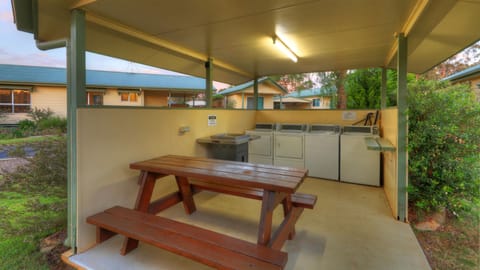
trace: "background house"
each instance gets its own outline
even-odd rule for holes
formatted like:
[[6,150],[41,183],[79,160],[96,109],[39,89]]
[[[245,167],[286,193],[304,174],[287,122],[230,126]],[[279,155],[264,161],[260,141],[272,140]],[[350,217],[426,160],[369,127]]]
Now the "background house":
[[[254,97],[254,81],[249,81],[249,82],[225,89],[217,93],[226,97],[226,103],[228,108],[243,109],[254,109],[254,103],[253,105]],[[285,88],[273,80],[267,77],[263,77],[258,80],[258,103],[259,101],[258,108],[261,109],[274,109],[274,96],[283,95],[289,92]]]
[[310,109],[311,107],[311,101],[306,99],[292,97],[282,96],[276,96],[278,97],[274,97],[274,108],[277,109]]
[[[335,108],[334,99],[336,90],[329,87],[322,87],[320,88],[315,88],[309,89],[299,90],[292,92],[285,96],[287,98],[295,98],[299,99],[308,100],[310,103],[309,109],[328,109]],[[290,105],[290,108],[295,109],[305,108],[305,103],[291,103],[294,105]],[[297,105],[299,107],[293,107]]]
[[453,74],[441,80],[446,81],[450,81],[453,83],[468,83],[472,89],[476,94],[477,98],[480,102],[480,64],[468,68],[462,71]]
[[[86,74],[87,86],[87,105],[94,106],[153,106],[158,107],[199,106],[198,98],[205,90],[205,79],[188,76],[132,73],[88,70]],[[2,123],[15,123],[27,117],[27,113],[33,108],[46,109],[52,110],[56,115],[66,117],[66,70],[63,68],[11,65],[0,64],[0,110],[8,116],[2,119]]]

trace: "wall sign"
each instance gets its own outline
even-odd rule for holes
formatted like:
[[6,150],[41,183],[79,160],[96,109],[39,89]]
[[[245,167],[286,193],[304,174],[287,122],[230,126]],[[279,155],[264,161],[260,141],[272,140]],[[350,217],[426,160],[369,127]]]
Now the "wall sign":
[[355,120],[357,119],[357,115],[356,112],[348,111],[346,111],[342,113],[342,120]]
[[216,115],[208,115],[208,126],[216,126],[217,120]]

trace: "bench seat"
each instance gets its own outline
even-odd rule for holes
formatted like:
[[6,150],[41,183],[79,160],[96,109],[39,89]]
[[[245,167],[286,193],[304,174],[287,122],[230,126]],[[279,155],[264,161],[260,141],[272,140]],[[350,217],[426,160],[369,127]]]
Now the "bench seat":
[[[194,193],[196,193],[202,190],[207,190],[222,193],[243,197],[245,197],[253,199],[262,200],[263,196],[263,190],[256,188],[249,188],[237,186],[227,185],[220,185],[208,183],[196,180],[188,180],[191,185]],[[291,196],[292,205],[295,207],[299,207],[304,208],[313,209],[317,199],[317,195],[298,193],[293,193]]]
[[115,234],[120,234],[155,246],[169,251],[218,269],[284,269],[287,261],[287,253],[262,246],[187,224],[118,206],[103,211],[87,218],[87,222],[97,227],[97,243],[103,242]]

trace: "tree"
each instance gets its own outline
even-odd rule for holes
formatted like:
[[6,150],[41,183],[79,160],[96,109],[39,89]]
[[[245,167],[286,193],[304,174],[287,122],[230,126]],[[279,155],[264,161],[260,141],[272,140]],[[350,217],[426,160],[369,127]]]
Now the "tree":
[[451,57],[445,61],[435,67],[429,71],[423,74],[424,78],[434,80],[439,80],[474,65],[480,64],[480,40],[471,46],[467,48],[461,52]]
[[318,80],[322,86],[328,89],[335,89],[337,98],[336,103],[336,109],[347,109],[347,94],[345,90],[344,82],[347,75],[347,70],[340,70],[342,71],[323,72],[317,73]]
[[315,82],[314,77],[315,77],[315,73],[302,73],[298,74],[293,74],[279,75],[271,76],[269,77],[278,83],[285,88],[289,92],[311,88],[315,86]]
[[[381,76],[382,70],[379,68],[369,68],[367,69],[359,69],[348,73],[345,84],[348,100],[347,98],[347,109],[379,109],[381,105]],[[387,106],[396,106],[397,82],[397,74],[396,70],[387,70],[386,94],[387,102],[386,101]],[[411,74],[407,74],[407,81],[411,82],[415,80],[415,75]]]

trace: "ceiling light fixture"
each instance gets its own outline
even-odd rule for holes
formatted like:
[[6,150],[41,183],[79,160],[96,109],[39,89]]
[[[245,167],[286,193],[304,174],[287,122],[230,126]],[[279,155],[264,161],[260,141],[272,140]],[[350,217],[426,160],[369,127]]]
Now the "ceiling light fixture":
[[275,36],[273,38],[273,44],[278,48],[294,62],[296,63],[298,61],[298,57],[279,37]]

